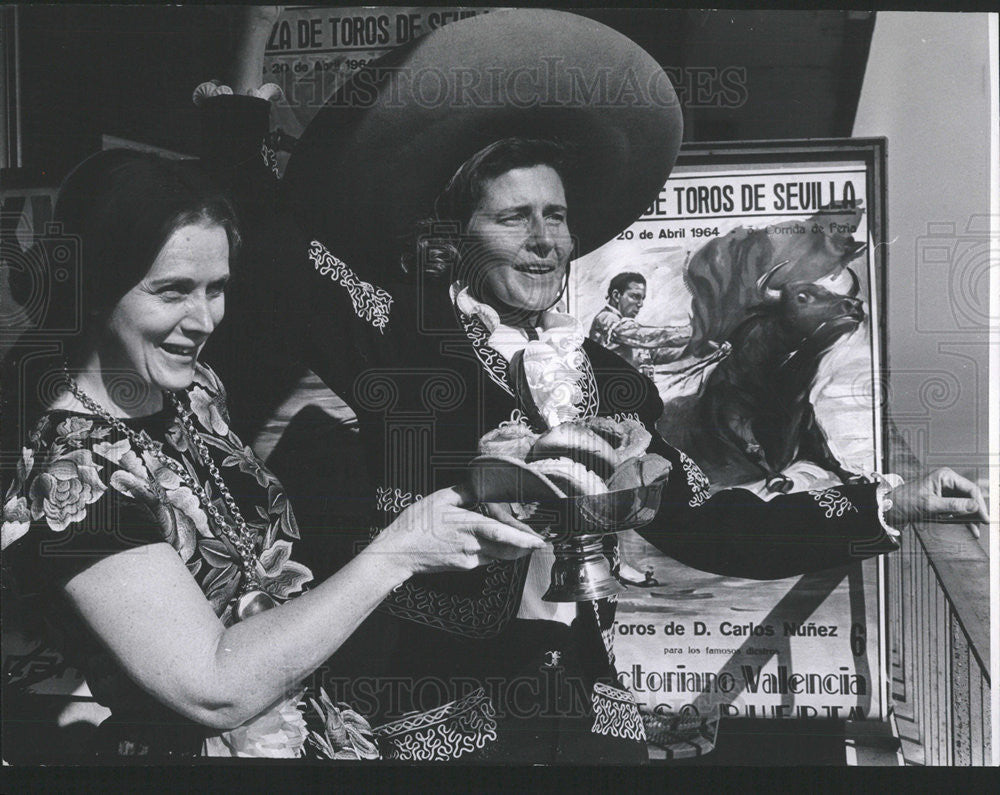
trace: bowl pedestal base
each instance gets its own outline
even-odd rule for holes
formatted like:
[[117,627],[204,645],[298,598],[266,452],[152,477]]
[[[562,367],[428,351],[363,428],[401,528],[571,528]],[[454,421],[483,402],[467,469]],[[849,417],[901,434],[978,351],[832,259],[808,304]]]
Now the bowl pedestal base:
[[626,591],[627,587],[620,583],[612,573],[610,563],[604,552],[602,540],[604,534],[576,535],[564,541],[555,541],[554,546],[555,561],[552,565],[550,586],[541,599],[550,602],[569,602],[590,601],[617,595]]

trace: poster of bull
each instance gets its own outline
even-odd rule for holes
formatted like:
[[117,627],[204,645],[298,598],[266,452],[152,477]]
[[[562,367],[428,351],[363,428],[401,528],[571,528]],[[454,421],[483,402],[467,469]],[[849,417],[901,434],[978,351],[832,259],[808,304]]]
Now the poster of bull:
[[[616,239],[574,264],[569,304],[596,342],[617,352],[652,379],[665,405],[659,428],[667,440],[688,452],[707,473],[714,489],[740,486],[766,499],[787,492],[820,489],[882,471],[883,425],[878,397],[882,350],[884,144],[870,140],[687,148],[654,205]],[[883,563],[878,559],[784,580],[744,580],[708,574],[680,565],[631,532],[619,535],[624,577],[633,583],[619,601],[615,638],[619,672],[638,700],[662,712],[759,718],[806,717],[884,718],[886,699]]]

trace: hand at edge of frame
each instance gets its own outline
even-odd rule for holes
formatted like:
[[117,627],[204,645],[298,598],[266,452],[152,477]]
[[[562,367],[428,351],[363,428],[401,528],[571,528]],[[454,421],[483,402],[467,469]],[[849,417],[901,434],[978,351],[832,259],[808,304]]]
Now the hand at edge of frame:
[[894,505],[886,512],[886,521],[893,527],[901,527],[906,524],[919,521],[949,524],[965,524],[976,539],[980,536],[978,525],[989,522],[985,498],[977,485],[947,467],[937,469],[918,480],[901,485],[888,493]]

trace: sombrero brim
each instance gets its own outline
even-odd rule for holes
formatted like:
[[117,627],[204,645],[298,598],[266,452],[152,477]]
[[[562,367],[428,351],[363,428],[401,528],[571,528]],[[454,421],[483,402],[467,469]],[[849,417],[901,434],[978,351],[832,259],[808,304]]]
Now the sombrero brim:
[[674,164],[682,136],[682,113],[670,81],[656,61],[629,38],[600,23],[566,12],[524,9],[486,14],[453,23],[394,50],[356,74],[335,93],[309,124],[287,165],[284,182],[291,204],[307,233],[318,237],[343,259],[376,267],[393,259],[416,221],[431,216],[434,200],[464,160],[493,141],[513,135],[561,140],[569,145],[573,157],[566,178],[571,230],[577,239],[577,257],[599,247],[631,224],[655,199]]

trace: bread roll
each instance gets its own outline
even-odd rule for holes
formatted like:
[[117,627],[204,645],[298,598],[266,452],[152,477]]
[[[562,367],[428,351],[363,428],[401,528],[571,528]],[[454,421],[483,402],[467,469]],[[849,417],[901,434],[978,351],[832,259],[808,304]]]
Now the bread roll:
[[648,454],[628,459],[617,467],[607,482],[608,490],[613,491],[636,488],[650,485],[661,480],[665,480],[671,470],[671,462],[656,454]]
[[480,454],[490,456],[507,456],[521,460],[525,459],[539,435],[523,424],[515,422],[498,428],[485,434],[480,440],[478,445]]
[[529,468],[545,476],[569,497],[574,497],[606,493],[608,489],[603,480],[595,473],[580,463],[566,458],[545,458],[530,463]]
[[591,430],[605,440],[612,448],[616,448],[621,444],[622,436],[619,423],[610,417],[594,416],[583,421],[587,428]]
[[634,457],[643,456],[651,443],[652,438],[650,433],[643,424],[635,420],[627,419],[618,423],[621,438],[619,444],[615,446],[615,450],[618,464]]
[[631,419],[626,419],[618,421],[608,417],[592,417],[583,421],[587,428],[591,430],[603,439],[615,450],[616,458],[615,464],[619,465],[627,460],[645,454],[651,441],[651,435],[642,423]]
[[617,457],[612,447],[603,439],[580,422],[567,422],[556,426],[538,438],[525,459],[529,464],[539,460],[553,458],[567,458],[583,465],[602,478],[610,476],[617,462]]

